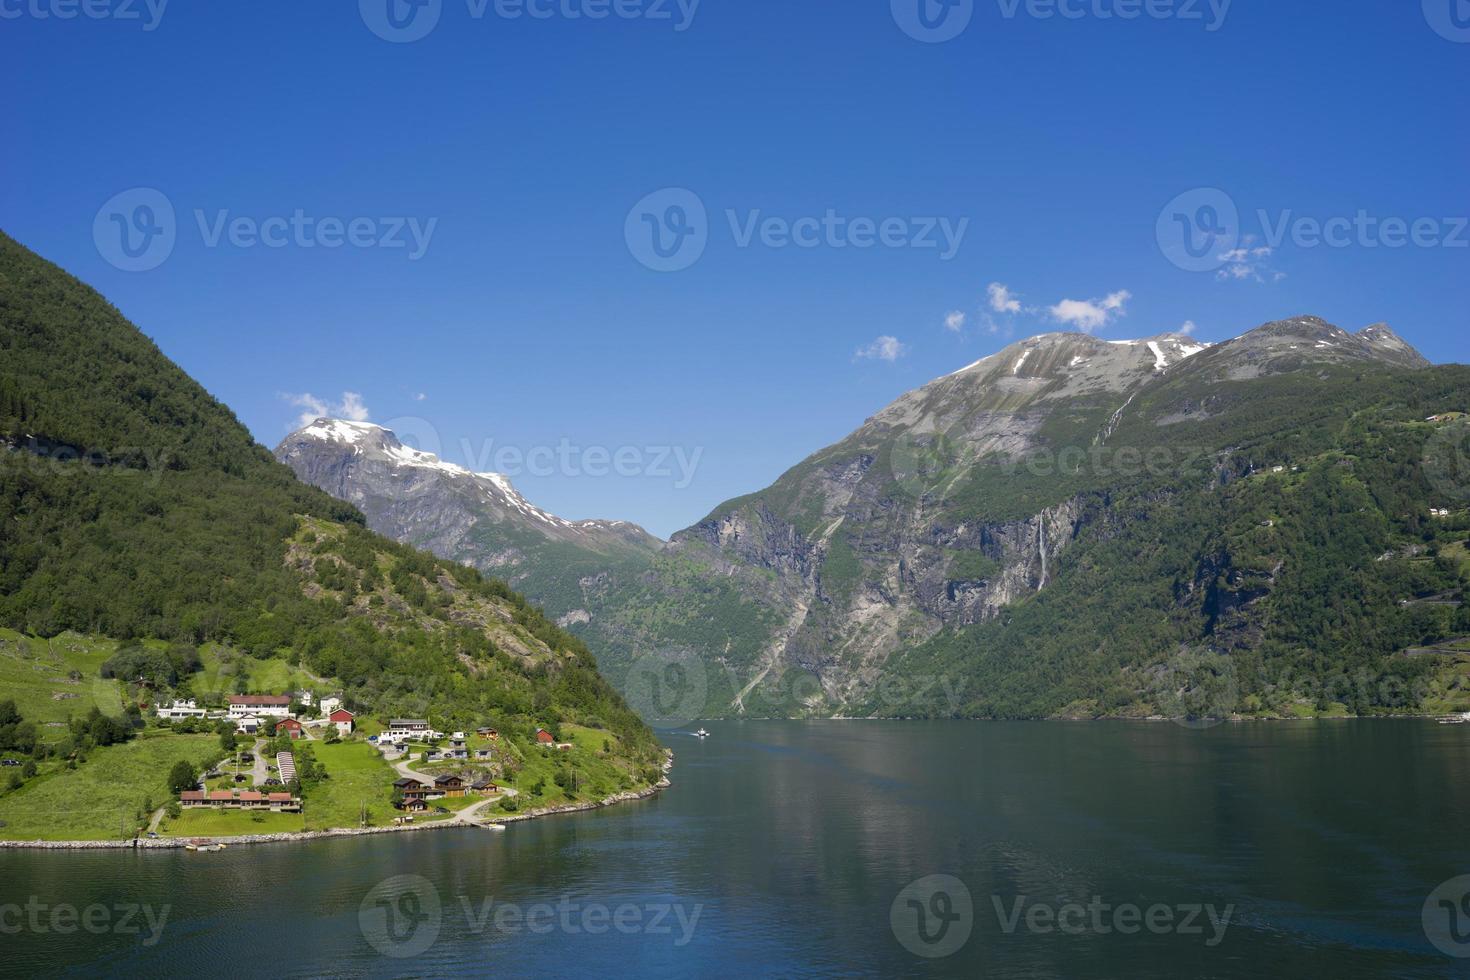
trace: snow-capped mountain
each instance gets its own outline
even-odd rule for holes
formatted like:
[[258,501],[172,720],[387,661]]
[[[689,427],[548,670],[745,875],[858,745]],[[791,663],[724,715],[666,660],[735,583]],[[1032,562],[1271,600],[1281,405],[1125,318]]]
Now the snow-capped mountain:
[[552,609],[555,595],[575,589],[577,579],[622,558],[653,553],[663,543],[635,524],[614,520],[567,520],[530,503],[502,473],[478,473],[402,443],[393,431],[367,422],[320,418],[285,438],[274,453],[302,479],[359,508],[375,531],[506,579]]

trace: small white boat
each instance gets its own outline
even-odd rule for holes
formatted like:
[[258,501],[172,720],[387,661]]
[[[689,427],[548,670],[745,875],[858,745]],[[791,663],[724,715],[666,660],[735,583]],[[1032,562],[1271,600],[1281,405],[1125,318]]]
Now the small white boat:
[[709,737],[709,733],[704,729],[702,728],[694,733],[695,736],[701,738],[705,738]]

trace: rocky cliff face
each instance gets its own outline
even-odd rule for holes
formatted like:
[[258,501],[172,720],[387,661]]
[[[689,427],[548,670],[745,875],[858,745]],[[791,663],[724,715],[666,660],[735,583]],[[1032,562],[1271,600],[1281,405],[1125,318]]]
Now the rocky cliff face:
[[[864,701],[894,653],[948,631],[993,621],[1049,588],[1084,530],[1106,535],[1111,520],[1106,496],[1084,491],[1108,480],[1115,432],[1158,425],[1168,415],[1203,418],[1220,409],[1217,387],[1320,366],[1420,367],[1428,363],[1381,324],[1353,335],[1310,316],[1264,326],[1214,347],[1177,334],[1122,342],[1069,333],[1031,337],[899,398],[844,440],[795,466],[768,489],[721,506],[699,524],[674,536],[663,555],[678,566],[656,563],[639,583],[638,602],[661,593],[701,602],[700,592],[679,584],[693,575],[737,584],[744,599],[763,612],[759,641],[744,646],[732,639],[707,653],[733,681],[729,712],[832,714]],[[677,646],[694,632],[688,623],[652,622],[617,612],[625,596],[614,587],[587,627],[628,652]],[[1223,633],[1250,640],[1249,609],[1270,583],[1219,583],[1202,581]]]
[[[1083,537],[1095,542],[1158,519],[1172,504],[1168,494],[1119,514],[1107,489],[1154,476],[1150,452],[1163,451],[1165,468],[1182,466],[1180,432],[1204,432],[1192,485],[1223,485],[1251,474],[1253,464],[1221,441],[1220,419],[1256,408],[1255,391],[1273,377],[1303,373],[1319,380],[1337,369],[1416,369],[1428,363],[1382,324],[1351,335],[1315,317],[1270,323],[1213,347],[1176,334],[1123,342],[1064,332],[1026,339],[897,399],[840,443],[811,455],[760,492],[727,503],[656,551],[641,532],[571,524],[535,510],[495,479],[417,458],[377,431],[305,431],[284,442],[277,454],[307,479],[360,506],[375,528],[504,574],[587,639],[616,684],[644,659],[669,651],[695,655],[709,669],[707,714],[832,715],[872,702],[894,656],[940,636],[1000,623],[1056,586]],[[1180,604],[1203,610],[1223,649],[1249,646],[1261,637],[1258,608],[1275,583],[1270,570],[1235,568],[1224,550],[1179,582]],[[537,540],[576,545],[575,553],[528,548],[530,530]]]

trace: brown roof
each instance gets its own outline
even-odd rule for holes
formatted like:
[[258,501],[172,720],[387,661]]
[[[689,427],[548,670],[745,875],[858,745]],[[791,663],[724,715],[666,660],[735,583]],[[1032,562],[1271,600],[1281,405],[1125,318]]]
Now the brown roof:
[[204,791],[185,791],[180,794],[180,801],[203,801],[206,797]]
[[351,720],[355,717],[352,712],[345,709],[338,709],[329,715],[329,720],[333,722],[347,721]]
[[269,794],[268,798],[269,802],[275,803],[280,802],[292,802],[293,798],[290,793],[284,792],[274,792]]
[[287,728],[301,728],[302,726],[301,722],[291,718],[284,718],[276,724],[278,728],[284,727]]
[[262,793],[255,791],[245,791],[240,794],[239,800],[243,802],[259,802],[265,799]]
[[213,791],[209,793],[208,798],[211,802],[216,801],[233,801],[234,797],[230,791]]
[[290,705],[291,699],[286,696],[258,695],[233,695],[229,697],[229,704],[259,706],[265,706]]

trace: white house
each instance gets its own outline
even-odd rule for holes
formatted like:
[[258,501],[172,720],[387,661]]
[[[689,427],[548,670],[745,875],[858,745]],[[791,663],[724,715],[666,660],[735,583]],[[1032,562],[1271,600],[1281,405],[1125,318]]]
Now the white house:
[[161,704],[156,705],[157,716],[161,719],[172,719],[196,717],[205,717],[207,713],[206,709],[198,707],[195,699],[179,700],[175,699],[169,707]]
[[254,735],[258,733],[261,727],[262,723],[261,719],[253,715],[236,717],[235,722],[239,733],[250,735]]
[[321,714],[325,717],[329,717],[332,713],[341,708],[343,703],[341,698],[336,696],[329,696],[321,699],[318,706]]
[[418,719],[391,719],[388,724],[388,729],[380,739],[395,742],[410,740],[430,741],[444,738],[443,733],[432,729],[426,720]]
[[299,703],[306,707],[311,707],[313,703],[313,695],[311,691],[304,690],[295,692],[295,700]]
[[261,695],[231,695],[228,700],[230,717],[238,719],[250,716],[265,716],[283,718],[288,717],[291,700],[289,696]]

